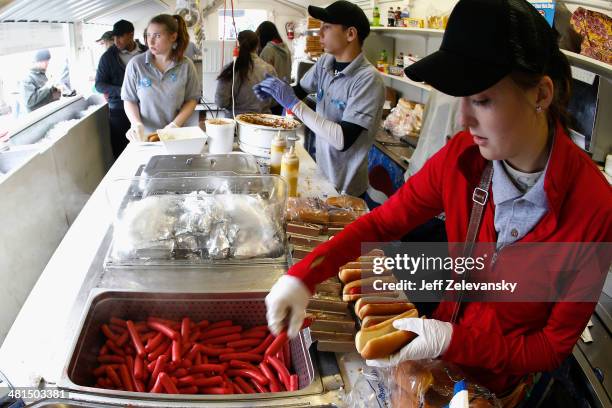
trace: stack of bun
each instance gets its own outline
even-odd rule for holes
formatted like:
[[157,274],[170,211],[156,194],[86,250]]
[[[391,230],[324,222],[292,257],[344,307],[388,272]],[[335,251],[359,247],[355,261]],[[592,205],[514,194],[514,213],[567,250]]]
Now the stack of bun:
[[320,56],[323,52],[323,47],[320,41],[320,37],[317,35],[307,35],[306,38],[306,43],[305,52],[311,57],[316,57]]
[[342,292],[343,301],[354,302],[353,309],[355,317],[360,321],[361,329],[355,337],[355,347],[364,359],[376,359],[386,357],[396,352],[411,341],[416,336],[414,333],[398,330],[393,327],[393,321],[403,318],[412,317],[418,317],[418,313],[414,305],[407,300],[400,291],[382,291],[374,289],[374,282],[378,281],[387,282],[395,282],[395,278],[387,269],[381,273],[374,273],[374,258],[385,256],[383,251],[375,249],[340,268],[338,278],[343,285]]
[[368,209],[365,201],[357,197],[343,195],[338,197],[331,197],[326,200],[310,197],[288,197],[286,212],[288,241],[293,245],[292,255],[295,263],[306,256],[318,245],[326,241],[332,236],[342,231],[346,225],[352,222],[360,216],[366,213]]
[[317,29],[321,28],[322,22],[322,21],[315,18],[309,16],[308,18],[307,16],[307,29]]
[[343,300],[350,302],[356,301],[363,297],[370,296],[375,296],[398,297],[401,292],[393,291],[378,291],[373,288],[376,281],[388,282],[395,282],[395,278],[390,271],[386,270],[379,274],[374,273],[374,258],[385,255],[382,251],[376,249],[363,256],[361,256],[354,261],[346,264],[339,268],[338,279],[343,283]]
[[393,321],[404,318],[415,318],[419,316],[417,310],[413,308],[379,323],[365,328],[362,326],[361,330],[356,334],[355,341],[357,350],[364,359],[378,359],[387,357],[392,354],[397,352],[415,338],[417,335],[411,332],[397,329],[393,326]]

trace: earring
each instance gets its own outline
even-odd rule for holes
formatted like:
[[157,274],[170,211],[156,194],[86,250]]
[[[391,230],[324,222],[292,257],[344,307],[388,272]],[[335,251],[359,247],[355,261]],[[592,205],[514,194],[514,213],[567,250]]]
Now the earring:
[[176,42],[172,44],[172,49],[175,50],[177,49],[177,43]]
[[537,105],[535,111],[536,109],[536,112],[540,113],[542,111],[542,107],[539,105]]

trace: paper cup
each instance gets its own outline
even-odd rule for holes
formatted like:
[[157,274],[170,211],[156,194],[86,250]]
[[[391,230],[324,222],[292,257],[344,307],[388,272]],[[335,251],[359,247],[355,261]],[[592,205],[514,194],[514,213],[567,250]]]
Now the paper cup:
[[230,153],[233,149],[235,123],[234,119],[222,118],[216,119],[209,119],[205,121],[206,128],[206,132],[208,136],[209,153],[214,154]]

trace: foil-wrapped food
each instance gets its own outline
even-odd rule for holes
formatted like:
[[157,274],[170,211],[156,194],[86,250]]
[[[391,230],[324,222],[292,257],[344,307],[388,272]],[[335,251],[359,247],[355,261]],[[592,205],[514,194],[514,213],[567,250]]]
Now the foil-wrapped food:
[[282,223],[278,216],[277,204],[264,199],[258,194],[212,194],[201,192],[193,192],[189,194],[170,194],[150,195],[139,200],[129,202],[115,224],[113,246],[111,257],[114,261],[159,260],[213,260],[267,258],[278,258],[284,254],[284,233]]

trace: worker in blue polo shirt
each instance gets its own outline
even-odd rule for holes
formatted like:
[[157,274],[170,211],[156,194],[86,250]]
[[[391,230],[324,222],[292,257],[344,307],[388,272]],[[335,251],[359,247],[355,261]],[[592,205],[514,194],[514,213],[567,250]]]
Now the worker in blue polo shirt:
[[272,97],[286,109],[290,110],[316,134],[316,159],[318,166],[339,192],[355,196],[364,196],[368,186],[368,154],[380,124],[384,99],[384,83],[379,73],[365,57],[362,51],[362,45],[370,30],[368,19],[361,8],[350,2],[342,0],[333,3],[326,8],[308,6],[309,15],[323,22],[320,32],[320,40],[326,52],[300,81],[299,86],[307,93],[316,92],[317,100],[316,113],[299,100],[291,86],[278,78],[270,76],[255,86],[254,90],[260,99]]

